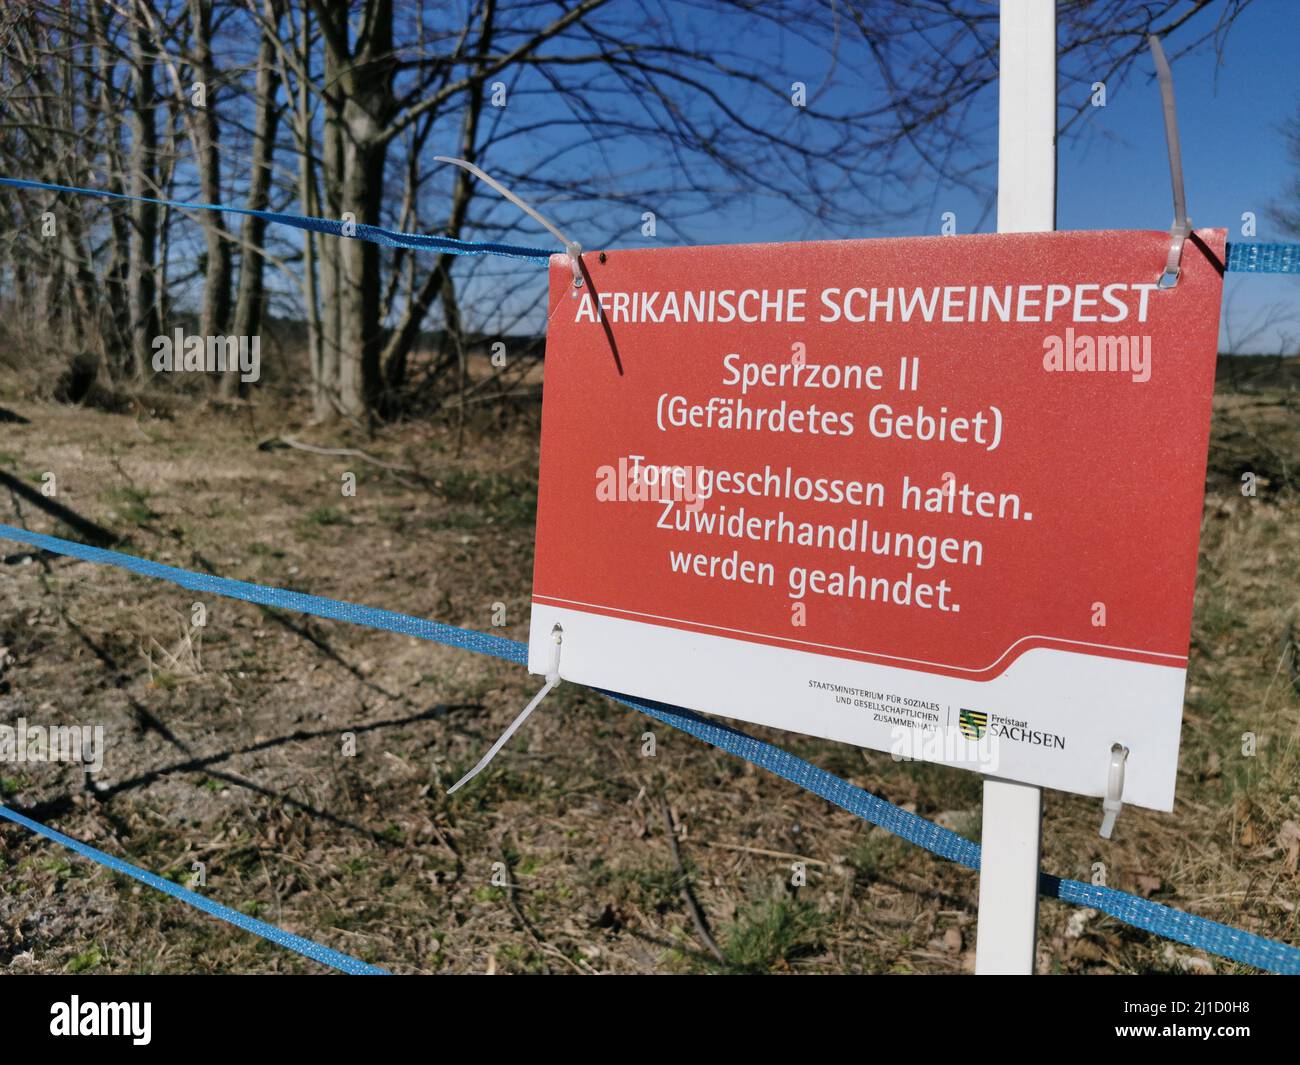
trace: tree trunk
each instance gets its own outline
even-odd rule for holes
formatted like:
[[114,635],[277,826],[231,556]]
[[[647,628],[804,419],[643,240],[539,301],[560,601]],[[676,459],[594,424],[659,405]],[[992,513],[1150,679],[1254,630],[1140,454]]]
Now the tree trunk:
[[[396,63],[392,48],[393,0],[365,0],[358,25],[363,29],[354,51],[351,46],[347,7],[313,0],[326,54],[327,84],[339,86],[326,105],[326,161],[324,177],[342,219],[360,224],[380,224],[383,182],[389,139],[383,135],[396,107],[392,89]],[[342,414],[359,419],[370,418],[381,391],[380,356],[383,340],[381,320],[381,265],[379,247],[370,241],[345,238],[338,243],[337,267],[323,294],[326,308],[337,308],[338,403]],[[331,153],[337,146],[337,154],[331,166]],[[331,130],[338,144],[331,143]]]
[[[319,372],[314,384],[314,407],[316,418],[323,420],[333,417],[338,411],[340,351],[340,316],[339,305],[341,240],[331,239],[319,242],[321,327]],[[341,173],[342,139],[341,103],[336,94],[330,94],[325,100],[323,128],[322,163],[325,205],[331,218],[341,218],[342,210],[336,176]],[[328,48],[325,55],[324,72],[326,84],[337,84],[338,62]],[[315,178],[308,172],[310,192],[315,195]],[[311,161],[308,155],[303,164],[310,173]],[[304,120],[310,120],[304,112]],[[307,213],[313,213],[308,205]]]
[[[219,122],[217,112],[216,69],[212,54],[212,0],[189,0],[189,11],[193,41],[193,66],[204,86],[205,106],[198,110],[197,120],[191,127],[196,135],[194,145],[202,198],[206,203],[220,203],[222,195]],[[226,335],[230,317],[231,247],[222,230],[224,219],[219,213],[204,211],[202,215],[206,252],[206,270],[199,333],[204,336]],[[228,372],[224,375],[226,383],[237,379],[237,375]],[[189,101],[181,100],[179,106],[193,106]]]
[[[157,237],[158,209],[154,204],[136,202],[132,204],[128,281],[131,343],[130,369],[141,380],[149,363],[153,339],[159,334],[156,301],[155,257]],[[143,23],[131,28],[131,36],[135,83],[132,108],[133,132],[129,189],[131,195],[156,197],[156,137],[153,64],[150,41]]]
[[[382,342],[380,315],[381,274],[379,246],[370,241],[344,239],[340,247],[341,286],[338,298],[340,322],[339,345],[339,400],[344,414],[358,418],[368,417],[380,393],[379,359]],[[371,111],[350,95],[343,105],[344,135],[342,201],[344,216],[350,215],[359,223],[380,224],[383,176],[387,141],[377,146],[373,142],[380,128]]]
[[[130,342],[130,294],[129,289],[130,235],[129,208],[122,201],[110,200],[108,204],[111,232],[108,257],[105,269],[105,310],[102,328],[105,334],[105,370],[113,377],[128,363],[122,351]],[[105,148],[105,188],[119,194],[125,191],[122,178],[120,109],[114,97],[116,64],[108,37],[108,8],[92,3],[89,13],[97,58],[98,118],[103,132]]]
[[[308,230],[303,233],[304,261],[302,279],[303,299],[307,315],[308,349],[312,389],[313,421],[324,421],[334,414],[332,394],[326,384],[320,309],[317,281],[317,242],[315,234]],[[314,147],[310,101],[311,39],[310,10],[303,10],[300,28],[299,59],[301,66],[295,115],[295,132],[299,153],[299,192],[302,209],[306,215],[314,217],[320,215],[320,203],[313,163]]]
[[[259,104],[254,135],[252,167],[247,205],[250,210],[264,211],[268,208],[271,182],[271,167],[279,116],[276,99],[280,81],[275,66],[275,44],[269,27],[264,33],[259,49],[255,95]],[[241,265],[232,333],[236,336],[253,336],[261,331],[264,307],[264,261],[261,253],[266,229],[265,219],[245,215],[241,235]],[[237,374],[227,374],[222,383],[224,396],[244,391],[244,385]],[[280,4],[269,0],[266,14],[277,31],[280,19]]]

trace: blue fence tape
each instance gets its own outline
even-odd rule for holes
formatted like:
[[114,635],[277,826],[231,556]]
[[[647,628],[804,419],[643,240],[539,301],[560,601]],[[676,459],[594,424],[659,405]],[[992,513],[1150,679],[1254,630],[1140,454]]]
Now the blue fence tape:
[[1264,243],[1229,243],[1227,247],[1225,269],[1230,272],[1300,274],[1300,244]]
[[116,872],[130,877],[204,912],[322,964],[351,975],[390,975],[385,970],[233,910],[186,888],[63,834],[0,804],[0,816],[26,828]]
[[[682,709],[602,691],[613,699],[763,768],[854,814],[936,854],[978,871],[981,846],[916,814],[912,814],[776,746]],[[1040,894],[1108,913],[1131,926],[1237,961],[1283,974],[1300,975],[1300,949],[1123,892],[1044,874],[1040,876]]]
[[726,725],[699,716],[691,711],[614,692],[597,689],[602,694],[783,778],[853,814],[933,853],[973,869],[979,869],[980,846],[956,833],[884,800],[785,750]]
[[391,611],[363,606],[289,590],[229,579],[171,566],[146,559],[0,524],[0,536],[56,553],[128,570],[143,576],[164,580],[190,590],[383,630],[498,657],[520,664],[526,664],[526,650],[514,640],[447,625]]
[[[0,176],[0,185],[113,199],[121,201],[149,203],[189,211],[211,211],[257,217],[269,222],[320,233],[366,240],[386,246],[462,255],[492,255],[546,265],[552,253],[548,249],[490,242],[470,242],[447,237],[410,233],[362,223],[351,224],[351,233],[345,233],[345,224],[339,220],[215,204],[152,198],[94,189]],[[1225,269],[1230,272],[1300,274],[1300,245],[1277,243],[1229,243],[1226,248]]]
[[1300,975],[1300,952],[1297,948],[1114,889],[1042,875],[1040,879],[1040,892],[1063,901],[1096,909],[1133,926],[1204,951],[1284,975]]
[[[517,641],[346,602],[183,570],[133,556],[0,524],[0,537],[82,560],[118,567],[194,590],[278,608],[384,629],[522,664],[527,662],[527,646]],[[912,814],[776,746],[681,708],[602,690],[606,696],[786,779],[807,791],[940,856],[978,870],[981,846],[916,814]],[[1043,874],[1039,883],[1042,894],[1102,911],[1130,925],[1202,950],[1274,972],[1300,975],[1300,949],[1122,892]]]
[[92,189],[4,177],[0,177],[0,184],[12,187],[85,195],[131,202],[141,202],[191,211],[211,211],[257,217],[272,223],[286,225],[302,230],[370,241],[382,245],[460,255],[493,255],[545,265],[552,253],[546,249],[489,242],[472,242],[425,234],[413,234],[362,223],[350,223],[350,232],[345,232],[346,224],[339,220],[212,204],[140,197],[99,189]]

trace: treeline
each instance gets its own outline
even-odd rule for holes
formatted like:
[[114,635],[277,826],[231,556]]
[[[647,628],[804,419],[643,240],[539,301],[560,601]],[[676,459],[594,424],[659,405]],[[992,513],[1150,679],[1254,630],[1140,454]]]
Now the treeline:
[[[859,235],[932,199],[935,186],[983,189],[991,182],[991,137],[970,114],[996,90],[997,11],[981,0],[715,0],[200,0],[7,0],[0,9],[0,174],[125,194],[313,215],[461,238],[549,245],[552,239],[465,171],[435,162],[439,154],[474,161],[537,204],[587,246],[690,241],[696,225],[717,240],[709,221],[743,197],[753,212],[792,221],[790,235]],[[272,232],[256,217],[0,187],[0,327],[42,338],[31,358],[93,357],[108,379],[128,386],[149,377],[153,342],[185,317],[205,336],[257,336],[273,313],[305,322],[312,403],[317,418],[367,419],[401,413],[417,393],[463,390],[470,339],[544,329],[544,271],[495,260],[423,254],[299,231]],[[1233,0],[1209,15],[1175,0],[1062,5],[1062,78],[1077,100],[1061,116],[1069,126],[1100,72],[1117,81],[1143,51],[1146,32],[1220,32],[1246,2]],[[430,328],[438,335],[432,363],[412,370],[417,343]],[[229,394],[245,386],[224,373],[210,385]]]

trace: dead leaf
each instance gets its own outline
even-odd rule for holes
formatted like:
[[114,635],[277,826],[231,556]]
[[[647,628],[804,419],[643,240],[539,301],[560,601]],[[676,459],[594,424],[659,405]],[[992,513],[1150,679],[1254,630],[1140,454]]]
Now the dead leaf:
[[1289,872],[1295,873],[1300,865],[1300,824],[1292,820],[1286,820],[1283,824],[1279,833],[1278,841],[1281,848],[1286,851],[1285,866]]
[[1163,887],[1161,879],[1157,876],[1138,873],[1135,879],[1138,892],[1143,898],[1148,898],[1157,892]]

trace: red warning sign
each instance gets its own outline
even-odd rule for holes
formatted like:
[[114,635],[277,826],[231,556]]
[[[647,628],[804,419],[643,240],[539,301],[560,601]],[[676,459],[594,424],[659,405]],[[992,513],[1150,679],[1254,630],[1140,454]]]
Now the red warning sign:
[[1087,794],[1104,794],[1111,744],[1130,748],[1125,801],[1166,809],[1172,804],[1216,354],[1224,233],[1214,229],[1189,240],[1178,285],[1159,290],[1168,234],[1140,232],[1051,233],[622,251],[585,257],[589,282],[576,290],[565,258],[552,261],[530,668],[545,672],[555,624],[564,628],[561,676],[666,702]]

